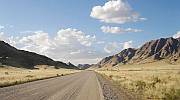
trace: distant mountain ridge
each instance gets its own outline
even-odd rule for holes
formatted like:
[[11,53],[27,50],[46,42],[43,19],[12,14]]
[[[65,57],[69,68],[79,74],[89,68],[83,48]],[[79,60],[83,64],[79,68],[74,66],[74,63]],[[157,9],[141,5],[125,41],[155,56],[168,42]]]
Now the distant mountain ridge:
[[164,59],[168,61],[170,63],[174,63],[179,62],[180,58],[180,38],[174,39],[176,38],[169,37],[171,38],[161,38],[156,40],[152,40],[148,42],[147,42],[139,48],[138,49],[130,48],[122,50],[121,52],[112,56],[107,57],[103,59],[98,63],[95,65],[98,67],[112,67],[118,64],[126,64],[143,63],[147,63],[155,61],[163,60]]
[[90,68],[93,64],[79,64],[76,66],[80,69],[86,69]]
[[7,65],[15,67],[20,67],[32,69],[35,67],[33,66],[40,65],[46,65],[55,66],[55,68],[62,68],[77,69],[77,67],[75,68],[72,66],[70,66],[65,63],[59,61],[55,61],[50,58],[47,57],[43,55],[35,54],[37,53],[21,50],[19,50],[12,46],[7,43],[3,42],[5,41],[0,41],[0,63],[4,65]]
[[79,69],[78,66],[76,66],[70,62],[69,62],[66,64],[70,67],[74,68]]

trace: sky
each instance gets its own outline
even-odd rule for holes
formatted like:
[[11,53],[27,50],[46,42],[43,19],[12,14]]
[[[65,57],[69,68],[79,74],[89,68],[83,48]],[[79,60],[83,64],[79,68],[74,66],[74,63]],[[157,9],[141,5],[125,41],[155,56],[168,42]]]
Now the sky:
[[75,64],[82,64],[87,63],[91,64],[96,63],[106,56],[112,55],[119,52],[124,49],[129,48],[137,48],[146,42],[150,40],[164,37],[172,37],[176,38],[180,36],[180,13],[179,8],[180,0],[111,0],[42,0],[0,0],[0,39],[12,45],[19,49],[26,50],[38,53],[49,57],[55,60],[66,62],[71,62]]

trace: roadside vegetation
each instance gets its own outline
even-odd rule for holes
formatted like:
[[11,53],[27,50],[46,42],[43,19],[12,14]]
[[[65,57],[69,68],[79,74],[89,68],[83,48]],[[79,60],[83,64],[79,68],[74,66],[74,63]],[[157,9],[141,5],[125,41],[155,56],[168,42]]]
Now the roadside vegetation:
[[49,68],[42,66],[38,66],[39,68],[32,70],[20,68],[9,67],[7,66],[3,66],[1,67],[0,68],[0,87],[4,87],[18,84],[34,81],[39,80],[50,78],[63,76],[66,75],[74,73],[79,72],[79,70],[67,69],[59,68],[61,69]]
[[180,100],[180,65],[176,65],[160,63],[151,63],[151,64],[131,65],[116,66],[115,68],[102,68],[99,70],[95,70],[99,73],[103,75],[105,75],[112,79],[117,86],[122,87],[128,91],[136,94],[141,98],[144,100],[150,99],[153,100]]

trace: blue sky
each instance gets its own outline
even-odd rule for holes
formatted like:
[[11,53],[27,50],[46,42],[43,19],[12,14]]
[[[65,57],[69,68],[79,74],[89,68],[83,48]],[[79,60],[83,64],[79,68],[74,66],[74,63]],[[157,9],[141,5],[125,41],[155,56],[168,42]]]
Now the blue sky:
[[[96,63],[100,59],[104,57],[118,52],[123,49],[125,44],[128,45],[125,47],[132,47],[136,48],[145,42],[152,39],[156,39],[162,37],[168,37],[172,36],[177,33],[180,29],[180,15],[179,8],[180,1],[178,0],[168,1],[170,0],[119,0],[119,5],[115,2],[118,8],[123,3],[128,6],[120,8],[119,12],[115,12],[112,14],[107,12],[103,12],[102,6],[111,1],[105,0],[43,0],[0,0],[0,25],[5,27],[0,29],[0,32],[4,34],[0,38],[1,39],[8,42],[18,48],[36,52],[38,53],[47,55],[57,60],[61,60],[66,62],[70,61],[76,64],[81,63]],[[49,50],[45,44],[39,45],[41,42],[30,40],[33,38],[43,41],[39,37],[43,36],[47,38],[47,45],[55,44],[59,46],[56,52],[63,52],[59,50],[65,50],[67,49],[71,51],[66,52],[66,55],[60,56],[63,54],[56,55],[51,52],[54,50]],[[133,12],[138,13],[138,18],[127,21],[121,23],[116,20],[108,22],[107,21],[111,20],[114,16],[111,16],[115,13],[116,16],[123,17],[133,16]],[[68,36],[69,40],[68,41],[69,47],[63,48],[65,44],[59,44],[55,42],[62,42],[61,38],[62,34],[68,34],[69,31],[74,35],[78,31],[80,31],[84,34]],[[101,6],[101,13],[104,16],[109,16],[110,14],[111,18],[109,20],[108,17],[100,18],[99,14],[93,17],[91,16],[92,10],[95,6]],[[107,26],[112,29],[105,32],[103,32],[101,28],[103,25],[107,30]],[[131,9],[126,16],[125,8]],[[58,31],[62,30],[64,28],[65,33],[58,32],[61,35],[57,35]],[[114,32],[112,27],[118,27],[118,31]],[[80,36],[83,35],[85,39],[82,39],[79,41],[78,37],[82,37]],[[87,52],[94,52],[94,54],[85,55]],[[45,47],[44,51],[38,49],[43,47]],[[77,48],[86,48],[87,50],[82,50]],[[129,28],[132,30],[126,31],[124,30]],[[141,30],[137,32],[134,32],[136,28],[138,30]],[[140,20],[140,18],[144,18],[147,20]],[[87,35],[89,35],[89,38],[85,38]],[[36,49],[28,49],[33,47]],[[8,39],[10,36],[12,40]],[[72,39],[73,36],[77,37]],[[65,30],[69,28],[71,30]],[[58,36],[61,39],[57,39]],[[18,40],[23,40],[24,44],[23,42]],[[84,58],[87,61],[83,61]],[[123,12],[119,15],[117,14]],[[134,20],[139,20],[135,22]],[[74,28],[76,31],[73,31]],[[73,55],[69,55],[72,53]],[[112,9],[111,10],[116,11]]]

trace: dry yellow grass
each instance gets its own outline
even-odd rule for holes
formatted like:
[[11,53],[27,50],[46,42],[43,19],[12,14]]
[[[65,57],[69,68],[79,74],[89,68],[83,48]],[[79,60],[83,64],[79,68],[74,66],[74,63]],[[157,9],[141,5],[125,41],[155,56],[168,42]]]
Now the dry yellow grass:
[[32,81],[37,80],[48,78],[59,76],[75,73],[80,71],[79,70],[67,69],[63,69],[62,67],[62,69],[46,68],[43,67],[39,69],[36,69],[32,70],[19,68],[7,67],[0,67],[0,87],[8,86],[16,84],[28,82]]
[[159,99],[176,100],[176,99],[179,100],[180,98],[180,65],[172,65],[161,62],[158,62],[154,63],[138,65],[130,65],[116,66],[116,68],[103,68],[99,70],[96,70],[96,71],[109,77],[114,80],[114,82],[128,90],[134,92],[138,94],[143,98],[141,99],[151,99],[155,100]]

